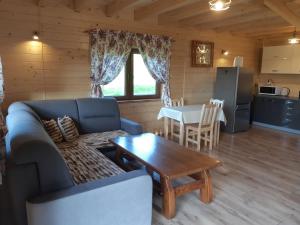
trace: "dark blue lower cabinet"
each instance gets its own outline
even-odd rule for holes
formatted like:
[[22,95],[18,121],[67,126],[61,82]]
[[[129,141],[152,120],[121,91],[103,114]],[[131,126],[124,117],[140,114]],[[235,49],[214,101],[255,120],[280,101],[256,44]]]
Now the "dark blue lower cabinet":
[[277,97],[263,96],[256,96],[254,102],[253,118],[254,122],[257,122],[291,129],[300,130],[300,100],[293,100],[286,98]]

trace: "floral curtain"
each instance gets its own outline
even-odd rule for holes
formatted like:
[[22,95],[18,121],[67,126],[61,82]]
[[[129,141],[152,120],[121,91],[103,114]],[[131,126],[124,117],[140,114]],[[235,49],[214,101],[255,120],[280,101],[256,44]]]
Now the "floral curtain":
[[111,82],[115,79],[122,69],[126,62],[130,53],[133,42],[133,34],[126,32],[122,31],[102,30],[98,29],[96,33],[91,33],[91,82],[91,97],[102,97],[101,85],[105,85]]
[[147,34],[137,34],[137,46],[142,56],[144,62],[153,78],[159,83],[163,84],[162,96],[162,100],[166,106],[171,106],[170,90],[169,81],[170,60],[171,52],[171,38],[164,36],[153,35]]
[[171,38],[164,36],[145,34],[141,34],[122,31],[102,30],[98,30],[91,33],[91,82],[92,80],[91,88],[92,90],[91,97],[102,97],[101,85],[105,85],[113,81],[120,72],[124,65],[125,65],[132,48],[138,48],[143,58],[144,62],[153,78],[159,83],[163,84],[162,97],[163,102],[167,106],[171,105],[169,79],[170,60],[171,52]]
[[[4,81],[2,69],[1,56],[0,59],[0,141],[2,142],[4,137],[6,133],[6,130],[5,121],[4,117],[2,113],[1,106],[3,102],[4,98]],[[0,152],[0,160],[1,158],[1,150]]]

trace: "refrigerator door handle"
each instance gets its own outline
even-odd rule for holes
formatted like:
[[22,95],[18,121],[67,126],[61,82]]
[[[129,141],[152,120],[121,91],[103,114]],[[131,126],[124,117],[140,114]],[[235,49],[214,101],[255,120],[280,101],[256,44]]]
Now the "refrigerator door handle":
[[251,103],[248,103],[244,104],[240,104],[236,105],[235,110],[235,111],[240,110],[250,110]]

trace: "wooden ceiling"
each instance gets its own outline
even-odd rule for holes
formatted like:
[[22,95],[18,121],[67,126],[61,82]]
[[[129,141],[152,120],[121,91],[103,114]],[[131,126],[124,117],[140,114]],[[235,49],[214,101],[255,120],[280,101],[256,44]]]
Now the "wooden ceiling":
[[[146,21],[151,20],[158,24],[162,25],[182,27],[192,27],[203,30],[213,30],[217,32],[230,32],[236,35],[242,35],[259,39],[262,38],[291,34],[296,28],[300,31],[300,0],[232,0],[232,5],[229,10],[219,12],[211,11],[208,5],[208,0],[70,0],[73,5],[75,11],[79,11],[83,10],[84,6],[92,8],[98,7],[108,17],[122,17],[123,13],[131,14],[133,21]],[[47,0],[33,0],[40,4]]]

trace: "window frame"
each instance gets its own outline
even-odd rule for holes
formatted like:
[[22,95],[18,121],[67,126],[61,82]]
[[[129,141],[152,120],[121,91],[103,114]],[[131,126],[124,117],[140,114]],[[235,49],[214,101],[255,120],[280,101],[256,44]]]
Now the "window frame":
[[113,97],[117,99],[118,100],[134,100],[153,99],[160,99],[161,95],[161,85],[160,83],[156,81],[156,94],[154,95],[134,95],[134,71],[134,62],[133,55],[136,54],[140,54],[139,50],[137,49],[132,49],[125,65],[125,85],[124,89],[125,91],[125,95],[123,96],[106,96],[109,97]]

